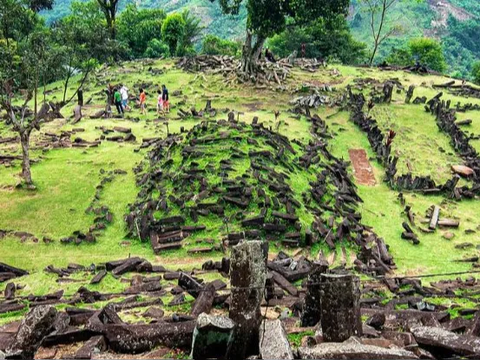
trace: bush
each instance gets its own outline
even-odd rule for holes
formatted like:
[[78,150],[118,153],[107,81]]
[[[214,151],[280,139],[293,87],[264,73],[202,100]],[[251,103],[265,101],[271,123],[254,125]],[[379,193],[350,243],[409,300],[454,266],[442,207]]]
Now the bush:
[[117,36],[119,41],[127,46],[129,49],[128,53],[130,58],[138,58],[144,56],[152,40],[161,38],[161,30],[163,21],[166,17],[165,11],[158,9],[143,9],[139,10],[135,5],[131,4],[126,7],[126,8],[120,15],[117,21]]
[[475,83],[480,85],[480,62],[475,62],[472,68],[472,76],[473,80]]
[[276,35],[269,40],[268,45],[276,56],[281,57],[286,57],[296,50],[299,56],[301,56],[301,45],[305,44],[306,58],[334,58],[339,60],[343,63],[350,64],[362,63],[365,59],[365,44],[357,41],[352,37],[348,24],[342,15],[328,21],[323,19],[319,19],[309,26],[303,27],[292,27],[280,34]]
[[153,39],[148,42],[148,45],[146,51],[145,49],[144,57],[151,58],[167,57],[171,55],[170,54],[169,46],[160,40],[158,39]]
[[236,56],[240,54],[241,48],[240,43],[232,41],[221,39],[220,37],[213,35],[208,35],[204,37],[202,44],[202,53],[208,55],[221,55]]
[[409,50],[412,55],[413,60],[417,61],[435,71],[444,72],[446,69],[446,65],[445,58],[443,52],[442,47],[439,42],[433,39],[427,38],[419,38],[410,40],[409,45]]
[[409,40],[407,47],[401,48],[393,48],[386,60],[389,63],[401,66],[408,66],[415,65],[417,62],[435,71],[442,72],[446,71],[446,66],[445,57],[440,43],[433,39],[427,38],[417,38]]

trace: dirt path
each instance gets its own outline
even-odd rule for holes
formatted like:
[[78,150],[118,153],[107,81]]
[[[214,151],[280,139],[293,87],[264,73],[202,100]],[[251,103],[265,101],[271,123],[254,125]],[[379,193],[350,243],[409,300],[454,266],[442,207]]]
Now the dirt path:
[[376,180],[371,166],[367,157],[366,151],[363,149],[350,149],[349,152],[350,159],[353,165],[354,171],[354,175],[358,183],[364,185],[368,186],[372,186],[376,185]]

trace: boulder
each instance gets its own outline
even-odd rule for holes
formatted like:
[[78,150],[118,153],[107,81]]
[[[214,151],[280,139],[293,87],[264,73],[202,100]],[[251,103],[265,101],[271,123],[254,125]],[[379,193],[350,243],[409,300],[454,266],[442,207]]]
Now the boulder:
[[453,172],[462,176],[468,177],[473,175],[474,174],[474,170],[466,166],[462,165],[452,165],[451,168]]
[[233,337],[233,332],[235,324],[232,320],[226,317],[208,315],[202,312],[198,317],[193,337],[191,358],[195,359],[218,358],[225,358],[227,351],[231,344]]
[[259,346],[262,359],[294,359],[294,358],[285,330],[281,321],[279,320],[264,320],[261,327]]
[[7,351],[7,355],[23,359],[33,358],[35,352],[40,346],[43,339],[52,329],[56,319],[57,311],[53,306],[37,306],[27,314],[25,318],[22,321],[16,334],[13,342]]

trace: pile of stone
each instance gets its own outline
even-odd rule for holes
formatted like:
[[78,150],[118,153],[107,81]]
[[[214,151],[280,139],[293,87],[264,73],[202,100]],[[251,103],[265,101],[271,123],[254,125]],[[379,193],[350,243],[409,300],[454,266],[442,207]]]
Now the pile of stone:
[[471,198],[477,195],[480,190],[476,174],[480,172],[478,154],[470,144],[468,138],[455,121],[454,110],[448,109],[449,104],[440,101],[442,94],[440,93],[426,103],[426,109],[437,115],[437,123],[440,129],[448,133],[452,139],[452,145],[465,160],[466,166],[474,172],[470,177],[475,184],[471,187],[457,187],[459,178],[457,174],[443,184],[438,184],[429,176],[414,176],[410,173],[397,176],[397,165],[399,158],[391,155],[391,146],[395,135],[391,133],[386,136],[379,127],[377,121],[365,112],[364,108],[367,103],[363,93],[355,93],[349,88],[348,96],[352,121],[366,133],[373,150],[377,155],[377,159],[385,168],[386,179],[388,184],[396,190],[421,191],[425,194],[444,194],[458,199],[465,198]]
[[255,74],[250,74],[243,72],[241,62],[233,57],[229,56],[217,56],[201,55],[194,57],[185,57],[180,59],[177,63],[177,67],[189,72],[207,72],[211,74],[220,74],[227,78],[225,83],[229,84],[234,82],[239,83],[246,83],[263,84],[274,83],[281,85],[290,74],[290,65],[279,62],[273,63],[266,61],[260,61],[257,65],[257,70]]
[[480,98],[480,88],[470,85],[464,83],[460,84],[456,84],[456,80],[453,80],[443,84],[436,84],[432,86],[435,88],[448,89],[449,92],[454,95],[469,98],[469,97]]
[[[323,141],[317,139],[306,145],[299,142],[292,142],[286,137],[265,127],[255,119],[251,125],[236,121],[234,114],[230,112],[228,121],[203,122],[181,136],[173,134],[163,140],[156,141],[148,157],[150,164],[142,169],[137,169],[137,184],[142,188],[126,219],[130,235],[150,242],[157,253],[182,247],[189,237],[210,239],[209,234],[221,232],[223,241],[195,252],[206,252],[234,245],[244,239],[255,239],[264,238],[290,247],[311,246],[318,242],[324,242],[333,249],[337,243],[346,240],[355,243],[365,250],[363,254],[364,269],[388,269],[394,262],[378,264],[380,258],[372,257],[369,243],[375,243],[375,238],[361,222],[361,216],[354,210],[361,200],[347,170],[348,164],[332,156]],[[291,184],[298,175],[311,180],[308,187],[299,193]],[[326,128],[321,119],[311,118],[315,134],[325,134]],[[300,215],[306,211],[315,220],[307,227],[301,224]],[[209,217],[209,226],[204,225],[202,219]]]

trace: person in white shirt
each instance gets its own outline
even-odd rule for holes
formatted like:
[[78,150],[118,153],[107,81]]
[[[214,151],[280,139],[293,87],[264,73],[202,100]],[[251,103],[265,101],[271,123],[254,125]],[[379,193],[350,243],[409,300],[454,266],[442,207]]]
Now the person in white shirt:
[[131,109],[128,105],[129,96],[128,95],[128,91],[129,89],[124,85],[122,85],[120,89],[120,91],[122,98],[122,104],[124,109],[130,111]]

